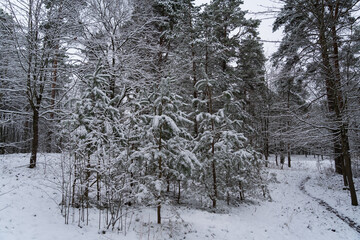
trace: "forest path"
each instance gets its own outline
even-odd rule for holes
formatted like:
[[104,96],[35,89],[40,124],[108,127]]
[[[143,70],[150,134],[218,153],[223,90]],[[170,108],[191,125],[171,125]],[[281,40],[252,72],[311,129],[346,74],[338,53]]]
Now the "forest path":
[[317,198],[313,196],[305,189],[305,185],[310,179],[310,177],[306,177],[306,178],[302,180],[299,187],[302,192],[307,195],[313,199],[326,209],[328,211],[332,213],[347,224],[353,229],[359,233],[360,233],[360,225],[353,220],[343,214],[342,214],[331,206],[328,203],[321,199]]

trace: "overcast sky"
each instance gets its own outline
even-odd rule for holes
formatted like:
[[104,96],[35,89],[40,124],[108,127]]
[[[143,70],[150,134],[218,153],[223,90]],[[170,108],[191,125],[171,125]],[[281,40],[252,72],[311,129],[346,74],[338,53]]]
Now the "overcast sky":
[[[262,22],[259,28],[260,35],[261,39],[268,41],[274,41],[281,40],[281,36],[282,32],[278,31],[274,33],[272,31],[272,25],[274,21],[274,17],[265,14],[266,10],[270,10],[274,11],[280,7],[272,0],[244,0],[244,4],[240,7],[244,10],[249,10],[248,18],[254,18],[262,20]],[[274,43],[264,42],[264,48],[265,54],[268,58],[276,49],[278,45]],[[211,0],[195,0],[195,3],[198,5],[205,3],[209,3]]]

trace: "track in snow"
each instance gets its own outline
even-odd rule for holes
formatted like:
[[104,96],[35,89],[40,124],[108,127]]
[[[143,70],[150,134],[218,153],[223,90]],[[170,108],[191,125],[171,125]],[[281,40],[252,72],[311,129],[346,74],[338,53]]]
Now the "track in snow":
[[359,225],[354,221],[348,217],[340,213],[335,209],[329,205],[329,204],[322,200],[313,196],[305,190],[305,186],[306,182],[310,180],[310,178],[309,176],[304,179],[301,182],[299,187],[302,192],[313,199],[326,209],[328,211],[334,214],[340,219],[350,226],[353,229],[359,233],[360,233],[360,225]]

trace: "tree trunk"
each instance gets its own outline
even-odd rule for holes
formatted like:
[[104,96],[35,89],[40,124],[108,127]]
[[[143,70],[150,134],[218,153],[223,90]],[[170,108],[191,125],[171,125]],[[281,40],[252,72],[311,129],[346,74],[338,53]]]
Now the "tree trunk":
[[88,157],[85,164],[86,164],[85,177],[85,184],[84,197],[87,202],[88,202],[89,197],[89,193],[90,183],[89,184],[91,174],[90,171],[91,166],[90,159],[90,153],[88,153]]
[[322,9],[321,18],[319,18],[320,24],[319,39],[322,55],[326,79],[327,95],[328,99],[329,111],[335,114],[336,126],[337,128],[335,141],[340,141],[342,160],[339,159],[340,163],[335,163],[339,166],[344,167],[340,170],[345,171],[344,180],[345,185],[347,180],[350,189],[352,205],[357,206],[358,204],[356,193],[354,186],[351,167],[351,160],[349,150],[349,142],[347,130],[347,125],[344,121],[343,111],[346,109],[346,104],[343,100],[343,94],[341,88],[341,81],[339,57],[337,32],[335,23],[338,21],[339,5],[337,1],[335,6],[331,4],[327,5],[331,14],[332,20],[331,32],[332,40],[333,54],[331,55],[333,59],[333,69],[331,68],[329,53],[327,46],[325,30],[325,6],[323,2]]
[[[193,85],[194,89],[193,91],[193,95],[194,99],[197,99],[198,97],[198,92],[195,86],[196,86],[197,82],[197,76],[196,72],[197,68],[195,58],[196,56],[195,47],[193,43],[191,45],[192,63],[192,69]],[[195,114],[194,121],[194,132],[195,138],[198,134],[198,123],[196,118],[196,114]],[[196,113],[197,108],[197,104],[195,102],[194,106],[195,112]],[[192,29],[192,24],[191,19],[190,17],[190,26]]]
[[351,165],[351,160],[349,150],[349,144],[348,139],[347,130],[343,125],[341,133],[341,140],[343,148],[344,158],[345,160],[344,169],[346,173],[347,178],[351,196],[351,204],[354,206],[358,206],[358,202],[355,188],[353,180]]
[[168,177],[167,178],[167,190],[166,190],[168,194],[170,191],[170,181]]
[[[213,181],[213,194],[211,197],[213,208],[216,208],[217,204],[217,199],[218,195],[217,188],[216,164],[216,162],[214,158],[215,152],[215,123],[213,118],[211,121],[211,129],[213,134],[213,138],[211,144],[211,152],[212,160],[211,164]],[[208,102],[208,112],[211,116],[213,113],[213,108],[212,89],[209,85],[207,88]],[[209,74],[208,70],[209,56],[208,47],[206,44],[205,49],[205,72],[208,77]]]
[[[5,138],[6,140],[5,136],[6,136],[3,132],[3,127],[0,127],[0,140],[3,144],[4,143],[6,142]],[[3,148],[0,144],[0,154],[5,154],[5,145]]]
[[96,182],[97,192],[97,200],[100,207],[101,203],[100,205],[100,199],[101,187],[100,182],[101,176],[99,172],[100,172],[101,164],[100,159],[98,159],[98,166],[96,174],[96,180],[97,184]]
[[[211,126],[213,134],[213,138],[211,144],[212,162],[212,166],[213,184],[213,195],[214,193],[212,200],[213,204],[213,208],[216,208],[218,195],[217,186],[216,164],[216,161],[214,157],[215,155],[215,124],[213,118],[211,121]],[[212,90],[210,86],[208,88],[209,102],[208,111],[211,115],[213,114],[212,95]]]
[[[57,85],[57,78],[58,72],[57,74],[58,68],[58,55],[59,45],[57,44],[55,48],[56,49],[56,53],[54,57],[53,64],[53,81],[51,85],[51,106],[52,110],[50,114],[50,120],[53,121],[55,120],[55,112],[54,114],[55,108],[56,89]],[[54,134],[52,127],[54,126],[52,124],[48,133],[49,142],[48,140],[48,152],[54,152],[54,148],[53,150],[54,144],[54,138],[53,134]]]
[[288,167],[291,168],[291,155],[290,146],[288,143],[287,153],[288,163]]
[[[343,167],[344,163],[342,153],[341,145],[338,140],[337,142],[335,139],[334,146],[334,150],[335,168],[335,172],[339,174],[343,174]],[[334,137],[337,137],[339,135],[335,132],[333,133]]]
[[[330,63],[329,53],[327,43],[325,31],[325,24],[323,18],[319,18],[319,23],[320,27],[319,32],[319,43],[321,48],[321,52],[323,68],[323,73],[325,77],[326,91],[327,97],[328,109],[331,114],[336,115],[336,88],[333,70]],[[334,145],[335,165],[335,169],[337,173],[342,174],[343,169],[342,168],[343,157],[342,152],[342,148],[339,141],[340,137],[340,131],[334,129],[333,133]],[[323,11],[322,16],[324,16],[324,5],[322,11]],[[334,118],[335,116],[331,116]]]
[[239,181],[239,185],[240,195],[240,200],[244,200],[245,199],[243,190],[242,183],[243,182]]
[[111,37],[112,53],[111,71],[110,84],[110,98],[113,99],[114,99],[116,94],[115,95],[116,81],[116,74],[115,70],[116,60],[115,53],[116,55],[116,44],[114,38],[115,37]]
[[178,180],[178,190],[177,203],[180,204],[180,200],[181,194],[180,196],[181,192],[181,182],[182,181]]
[[[157,212],[157,223],[160,224],[161,224],[161,191],[160,189],[159,195],[157,201],[158,199]],[[160,181],[162,178],[162,157],[160,156],[158,160],[158,167],[159,173],[158,177]],[[160,152],[162,149],[162,137],[161,130],[160,128],[159,142],[159,146],[158,147]]]
[[38,150],[39,134],[38,128],[39,126],[39,111],[37,107],[34,107],[33,110],[33,123],[32,127],[33,129],[32,148],[31,152],[30,163],[29,168],[34,168],[36,167],[37,155]]
[[[345,187],[349,185],[346,173],[345,167],[345,163],[344,161],[345,159],[343,157],[342,150],[340,147],[340,156],[338,160],[339,161],[338,164],[340,164],[340,168],[338,173],[341,174],[342,174],[343,178],[343,183]],[[336,165],[336,162],[335,163]]]
[[265,163],[265,167],[268,167],[269,162],[268,157],[269,159],[269,138],[268,134],[269,122],[268,116],[266,116],[265,118],[264,116],[263,133],[263,137],[264,145],[263,147],[264,151]]
[[280,155],[280,160],[281,168],[282,170],[285,162],[285,156],[283,152],[281,152]]
[[264,156],[265,154],[265,167],[268,167],[268,162],[269,164],[268,158],[268,154],[265,153]]
[[[288,143],[287,146],[287,151],[288,165],[289,169],[291,166],[291,156],[290,143]],[[289,88],[287,94],[287,108],[290,113],[290,95],[291,89],[290,91],[290,86],[288,86]],[[286,122],[286,130],[289,131],[290,129],[290,120]]]
[[[336,111],[337,118],[341,119],[341,124],[342,124],[341,128],[343,129],[340,134],[341,136],[341,144],[338,144],[341,152],[339,159],[336,160],[338,165],[340,162],[341,169],[339,168],[338,170],[341,175],[342,172],[343,176],[344,186],[349,186],[349,175],[347,175],[347,170],[345,170],[345,163],[346,159],[345,155],[348,155],[349,160],[351,162],[349,152],[348,154],[349,148],[349,144],[347,132],[347,126],[344,126],[343,120],[343,113],[346,107],[346,104],[343,99],[343,93],[341,87],[341,76],[340,72],[339,51],[338,43],[337,30],[335,24],[331,25],[331,30],[333,45],[333,55],[332,55],[335,74],[335,82],[336,90],[335,88],[336,98]],[[339,11],[339,2],[334,6],[330,4],[329,7],[334,23],[338,17]],[[351,164],[350,166],[350,172],[351,170]],[[346,146],[340,146],[345,145]]]
[[157,210],[157,223],[160,224],[161,224],[161,203],[162,202],[158,201]]
[[217,199],[218,195],[217,188],[217,183],[216,168],[216,164],[214,158],[212,161],[212,167],[213,183],[213,187],[214,195],[212,199],[213,204],[213,208],[216,208],[217,206]]

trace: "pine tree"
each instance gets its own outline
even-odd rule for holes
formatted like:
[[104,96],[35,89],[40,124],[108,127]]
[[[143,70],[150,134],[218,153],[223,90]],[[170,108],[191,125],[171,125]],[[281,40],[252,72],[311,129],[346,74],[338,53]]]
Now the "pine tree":
[[[244,108],[249,115],[245,120],[249,127],[245,130],[246,135],[255,146],[258,152],[262,152],[267,164],[269,153],[269,137],[268,130],[269,120],[268,116],[269,90],[265,80],[265,65],[266,59],[264,55],[262,45],[257,31],[253,29],[241,39],[239,48],[237,50],[237,65],[235,69],[238,80],[233,83],[233,89],[237,89],[234,93],[236,99],[240,99],[245,102]],[[254,28],[258,26],[259,22],[255,21],[251,24],[251,28]]]
[[342,86],[343,82],[340,71],[339,51],[340,37],[341,31],[346,31],[347,27],[351,21],[351,8],[356,5],[358,1],[316,1],[312,2],[304,1],[284,1],[284,6],[278,15],[274,25],[274,30],[278,29],[280,26],[284,26],[285,36],[278,52],[290,56],[291,53],[302,53],[301,59],[308,61],[308,56],[316,56],[313,60],[320,68],[319,74],[326,92],[329,117],[333,123],[331,127],[334,141],[334,147],[336,171],[343,174],[345,184],[349,182],[352,204],[357,205],[358,203],[352,177],[348,132],[348,124],[344,116],[344,111],[347,109]]
[[192,136],[187,133],[186,124],[192,123],[181,110],[182,98],[175,93],[173,82],[170,77],[161,80],[160,84],[154,83],[152,90],[145,95],[146,97],[143,102],[144,106],[144,113],[141,118],[143,119],[142,127],[145,131],[145,136],[140,140],[143,142],[137,150],[144,154],[136,154],[145,156],[145,165],[147,169],[145,175],[147,179],[148,188],[153,193],[155,202],[157,206],[157,222],[161,224],[161,206],[164,199],[165,186],[168,185],[170,180],[174,180],[179,181],[184,180],[184,176],[188,176],[188,172],[193,171],[192,167],[198,165],[196,157],[187,149]]
[[[200,26],[203,28],[200,45],[202,49],[202,53],[200,77],[196,84],[196,87],[200,97],[194,100],[198,108],[198,112],[197,121],[199,125],[199,130],[196,147],[194,151],[199,154],[198,158],[203,162],[203,176],[202,180],[208,195],[212,202],[212,207],[216,208],[218,199],[225,192],[224,187],[225,185],[223,175],[218,173],[223,173],[224,160],[221,156],[227,155],[231,159],[235,159],[235,153],[242,147],[244,152],[247,152],[246,147],[251,152],[252,148],[243,133],[248,127],[244,120],[248,114],[244,110],[240,96],[241,79],[230,62],[240,58],[241,40],[252,36],[256,36],[256,31],[257,21],[249,20],[245,18],[245,12],[240,9],[241,1],[213,1],[210,5],[206,6],[200,17]],[[230,191],[225,194],[230,198]],[[225,164],[230,168],[229,163]],[[253,165],[255,168],[260,167]],[[238,159],[241,161],[245,159]]]

